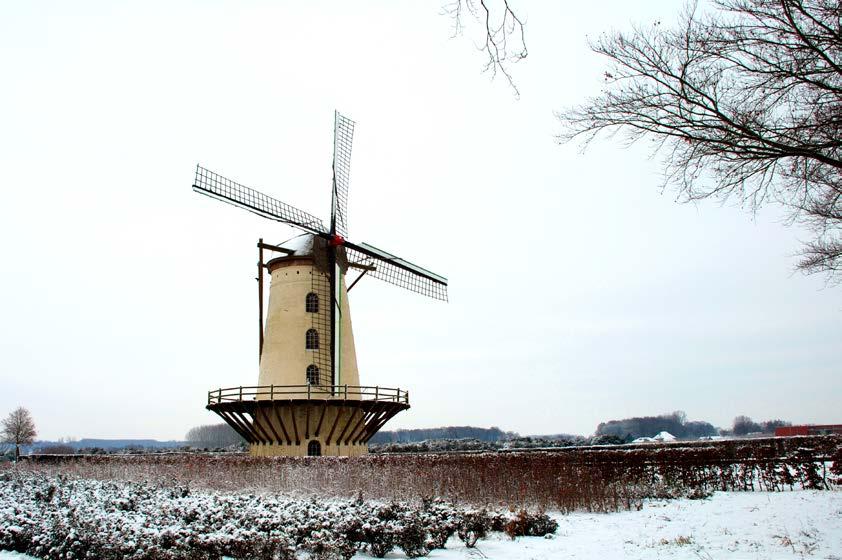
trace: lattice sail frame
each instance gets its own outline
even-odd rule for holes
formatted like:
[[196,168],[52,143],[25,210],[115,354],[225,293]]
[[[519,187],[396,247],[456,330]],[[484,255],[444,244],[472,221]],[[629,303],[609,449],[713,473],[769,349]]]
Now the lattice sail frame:
[[335,113],[333,171],[334,177],[333,181],[332,212],[332,227],[337,234],[344,238],[348,236],[348,197],[350,178],[350,170],[352,147],[355,122],[335,111]]
[[320,219],[310,214],[255,190],[228,179],[197,164],[193,186],[193,190],[211,197],[248,210],[263,217],[292,225],[310,233],[324,234],[328,231]]
[[369,275],[386,282],[423,295],[442,301],[447,301],[447,279],[391,254],[364,243],[358,244],[346,243],[344,247],[349,267],[359,268]]

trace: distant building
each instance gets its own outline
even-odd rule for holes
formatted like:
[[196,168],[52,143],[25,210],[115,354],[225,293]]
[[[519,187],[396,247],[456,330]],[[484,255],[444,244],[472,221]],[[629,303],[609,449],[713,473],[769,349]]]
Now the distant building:
[[828,435],[833,434],[842,435],[842,424],[833,424],[829,425],[807,425],[785,426],[779,427],[775,429],[775,437],[786,436]]

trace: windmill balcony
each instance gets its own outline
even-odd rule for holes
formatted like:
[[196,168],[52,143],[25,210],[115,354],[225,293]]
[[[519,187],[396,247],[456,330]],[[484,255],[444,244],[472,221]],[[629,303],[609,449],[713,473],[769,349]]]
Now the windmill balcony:
[[232,403],[248,401],[305,400],[355,400],[373,402],[389,402],[409,406],[408,391],[395,388],[372,386],[328,385],[307,385],[281,385],[243,386],[213,390],[208,393],[208,407],[225,403]]
[[410,407],[408,392],[400,389],[375,386],[329,385],[265,385],[222,388],[208,392],[207,408],[220,416],[251,445],[251,455],[307,455],[308,446],[317,441],[323,453],[334,455],[357,455],[367,453],[367,441],[394,415]]

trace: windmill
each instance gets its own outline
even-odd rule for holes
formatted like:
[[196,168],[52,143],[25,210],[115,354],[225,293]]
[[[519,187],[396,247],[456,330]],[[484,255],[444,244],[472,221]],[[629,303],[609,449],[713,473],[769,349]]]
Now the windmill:
[[[222,388],[209,392],[207,408],[215,412],[250,443],[251,455],[359,455],[367,452],[367,442],[392,416],[409,407],[408,392],[397,388],[360,386],[347,293],[366,275],[435,299],[447,301],[447,279],[369,244],[349,242],[347,208],[354,121],[335,112],[331,215],[329,228],[315,216],[224,177],[197,164],[193,190],[303,231],[301,235],[277,245],[258,241],[259,373],[258,386]],[[271,276],[268,311],[264,322],[264,271]],[[356,276],[349,286],[344,279],[351,270]]]

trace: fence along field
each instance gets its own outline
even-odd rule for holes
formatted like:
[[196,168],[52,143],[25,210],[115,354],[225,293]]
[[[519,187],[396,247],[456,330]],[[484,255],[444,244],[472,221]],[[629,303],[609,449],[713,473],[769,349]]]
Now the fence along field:
[[354,497],[361,494],[367,499],[408,500],[434,496],[462,503],[538,507],[562,511],[614,511],[636,508],[648,497],[704,496],[713,491],[784,491],[796,489],[830,489],[842,483],[842,436],[807,436],[799,437],[632,446],[599,447],[499,453],[392,455],[371,455],[353,458],[255,458],[243,455],[207,454],[174,454],[103,456],[40,456],[21,463],[20,469],[46,474],[105,480],[147,481],[164,484],[175,483],[197,488],[234,492],[258,492],[335,497]]

